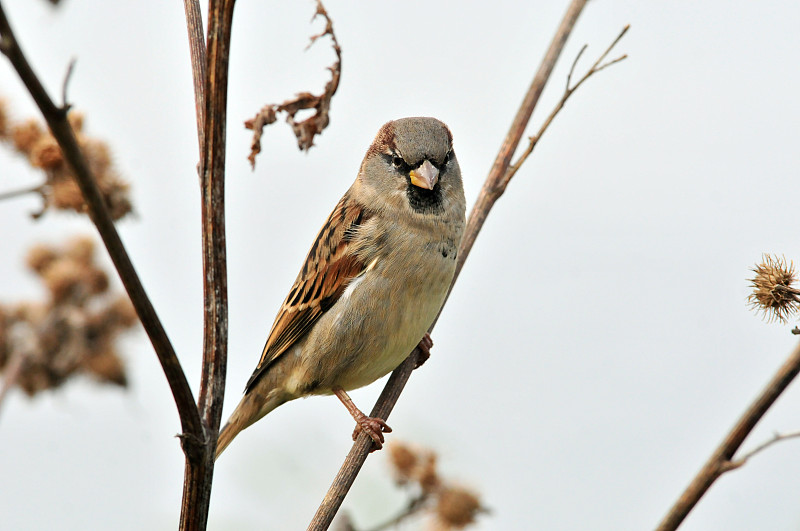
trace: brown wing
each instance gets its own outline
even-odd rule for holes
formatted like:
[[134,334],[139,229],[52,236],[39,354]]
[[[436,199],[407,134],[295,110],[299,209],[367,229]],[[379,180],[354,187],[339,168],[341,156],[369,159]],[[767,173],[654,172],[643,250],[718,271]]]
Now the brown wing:
[[369,215],[364,208],[355,204],[346,193],[333,211],[318,235],[308,254],[302,269],[277,315],[258,365],[246,386],[246,391],[250,390],[261,374],[265,372],[273,362],[309,331],[317,320],[337,301],[344,291],[349,281],[364,272],[365,264],[353,254],[351,241],[357,227],[368,219]]

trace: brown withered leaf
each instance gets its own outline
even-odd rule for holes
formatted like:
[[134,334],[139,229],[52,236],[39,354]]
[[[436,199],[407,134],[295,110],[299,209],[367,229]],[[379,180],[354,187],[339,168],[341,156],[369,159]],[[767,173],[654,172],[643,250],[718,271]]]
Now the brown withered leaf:
[[[332,47],[336,55],[336,61],[328,68],[331,73],[331,79],[326,83],[323,93],[319,95],[315,95],[309,92],[298,93],[294,98],[287,100],[280,104],[267,104],[252,118],[245,122],[245,127],[254,131],[251,146],[251,152],[248,159],[254,169],[256,155],[261,152],[261,138],[264,127],[273,123],[277,120],[277,113],[286,112],[286,121],[291,127],[297,139],[299,149],[308,151],[314,144],[314,137],[322,133],[329,123],[329,111],[332,98],[338,88],[341,72],[341,50],[334,32],[331,20],[321,1],[317,0],[317,9],[312,20],[319,16],[323,16],[327,22],[324,31],[311,37],[309,47],[320,38],[327,35],[331,37]],[[304,120],[295,120],[298,112],[313,109],[313,114]]]

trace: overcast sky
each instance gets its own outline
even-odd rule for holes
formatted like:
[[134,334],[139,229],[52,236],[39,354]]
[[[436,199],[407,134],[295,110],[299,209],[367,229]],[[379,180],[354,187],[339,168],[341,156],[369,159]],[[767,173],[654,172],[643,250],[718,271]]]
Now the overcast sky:
[[[583,43],[590,45],[577,70],[586,68],[627,23],[633,26],[617,48],[631,57],[592,78],[574,95],[490,215],[435,331],[432,359],[414,375],[390,419],[391,439],[424,444],[439,453],[442,475],[476,489],[492,513],[481,518],[478,530],[636,530],[653,528],[736,419],[796,344],[788,326],[764,323],[746,308],[748,271],[765,251],[800,260],[797,208],[790,206],[798,176],[800,4],[793,2],[593,0],[579,20],[532,121],[531,135],[561,95],[569,66]],[[386,120],[413,115],[436,116],[451,126],[469,203],[474,201],[508,126],[567,5],[567,1],[440,1],[368,2],[326,1],[344,54],[341,84],[332,104],[330,126],[308,154],[298,152],[289,128],[280,122],[267,129],[255,172],[246,163],[250,133],[240,125],[264,104],[282,101],[300,91],[321,91],[334,55],[323,40],[304,53],[308,38],[322,23],[309,24],[314,3],[238,1],[234,20],[229,97],[227,198],[230,307],[230,352],[225,416],[231,412],[261,353],[271,322],[322,222],[353,179],[374,133]],[[118,224],[136,266],[197,392],[202,340],[201,264],[194,107],[182,3],[145,0],[137,2],[67,1],[57,10],[44,1],[2,2],[30,59],[53,95],[58,93],[70,58],[78,58],[69,88],[70,101],[86,115],[86,131],[110,142],[119,171],[130,181],[137,215]],[[176,529],[183,469],[178,418],[163,375],[143,331],[123,341],[131,385],[126,392],[81,379],[31,400],[15,391],[0,412],[0,527],[13,530]],[[353,420],[334,398],[312,398],[285,405],[238,437],[216,468],[210,519],[211,530],[304,529],[349,448]],[[682,530],[800,529],[800,441],[774,447],[716,483]],[[63,213],[29,220],[39,201],[31,197],[1,203],[0,299],[3,303],[44,297],[42,287],[23,269],[24,254],[33,241],[57,242],[76,233],[94,233],[87,220]],[[391,482],[384,454],[372,455],[343,506],[363,528],[390,516],[405,502]],[[800,429],[800,383],[783,396],[744,445],[750,449],[774,433]],[[6,60],[0,62],[0,91],[20,119],[36,112]],[[0,152],[0,192],[35,183],[40,178],[7,152]],[[351,395],[367,411],[382,388],[382,381]]]

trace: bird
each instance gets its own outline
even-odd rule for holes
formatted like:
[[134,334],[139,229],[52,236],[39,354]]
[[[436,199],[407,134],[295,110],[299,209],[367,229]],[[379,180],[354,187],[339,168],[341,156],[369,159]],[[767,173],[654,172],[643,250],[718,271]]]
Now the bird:
[[355,180],[333,210],[316,237],[302,267],[276,317],[257,366],[246,385],[244,395],[219,434],[216,450],[217,459],[239,433],[279,406],[294,399],[314,395],[337,395],[357,423],[353,438],[363,429],[373,440],[373,450],[382,448],[385,433],[392,430],[382,419],[368,417],[357,408],[346,392],[368,385],[397,368],[417,345],[428,355],[432,342],[427,332],[442,307],[454,276],[458,250],[464,232],[466,207],[460,168],[454,151],[452,133],[444,123],[431,117],[407,117],[383,124],[366,153]]

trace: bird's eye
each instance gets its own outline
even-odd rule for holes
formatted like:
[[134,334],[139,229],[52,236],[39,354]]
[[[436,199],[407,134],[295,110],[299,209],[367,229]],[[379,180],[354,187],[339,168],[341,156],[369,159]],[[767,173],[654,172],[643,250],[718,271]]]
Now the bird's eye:
[[446,154],[444,161],[444,165],[448,164],[453,157],[453,152],[451,148]]
[[399,156],[395,155],[393,155],[391,160],[392,164],[395,168],[399,169],[403,167],[405,163],[403,159]]

